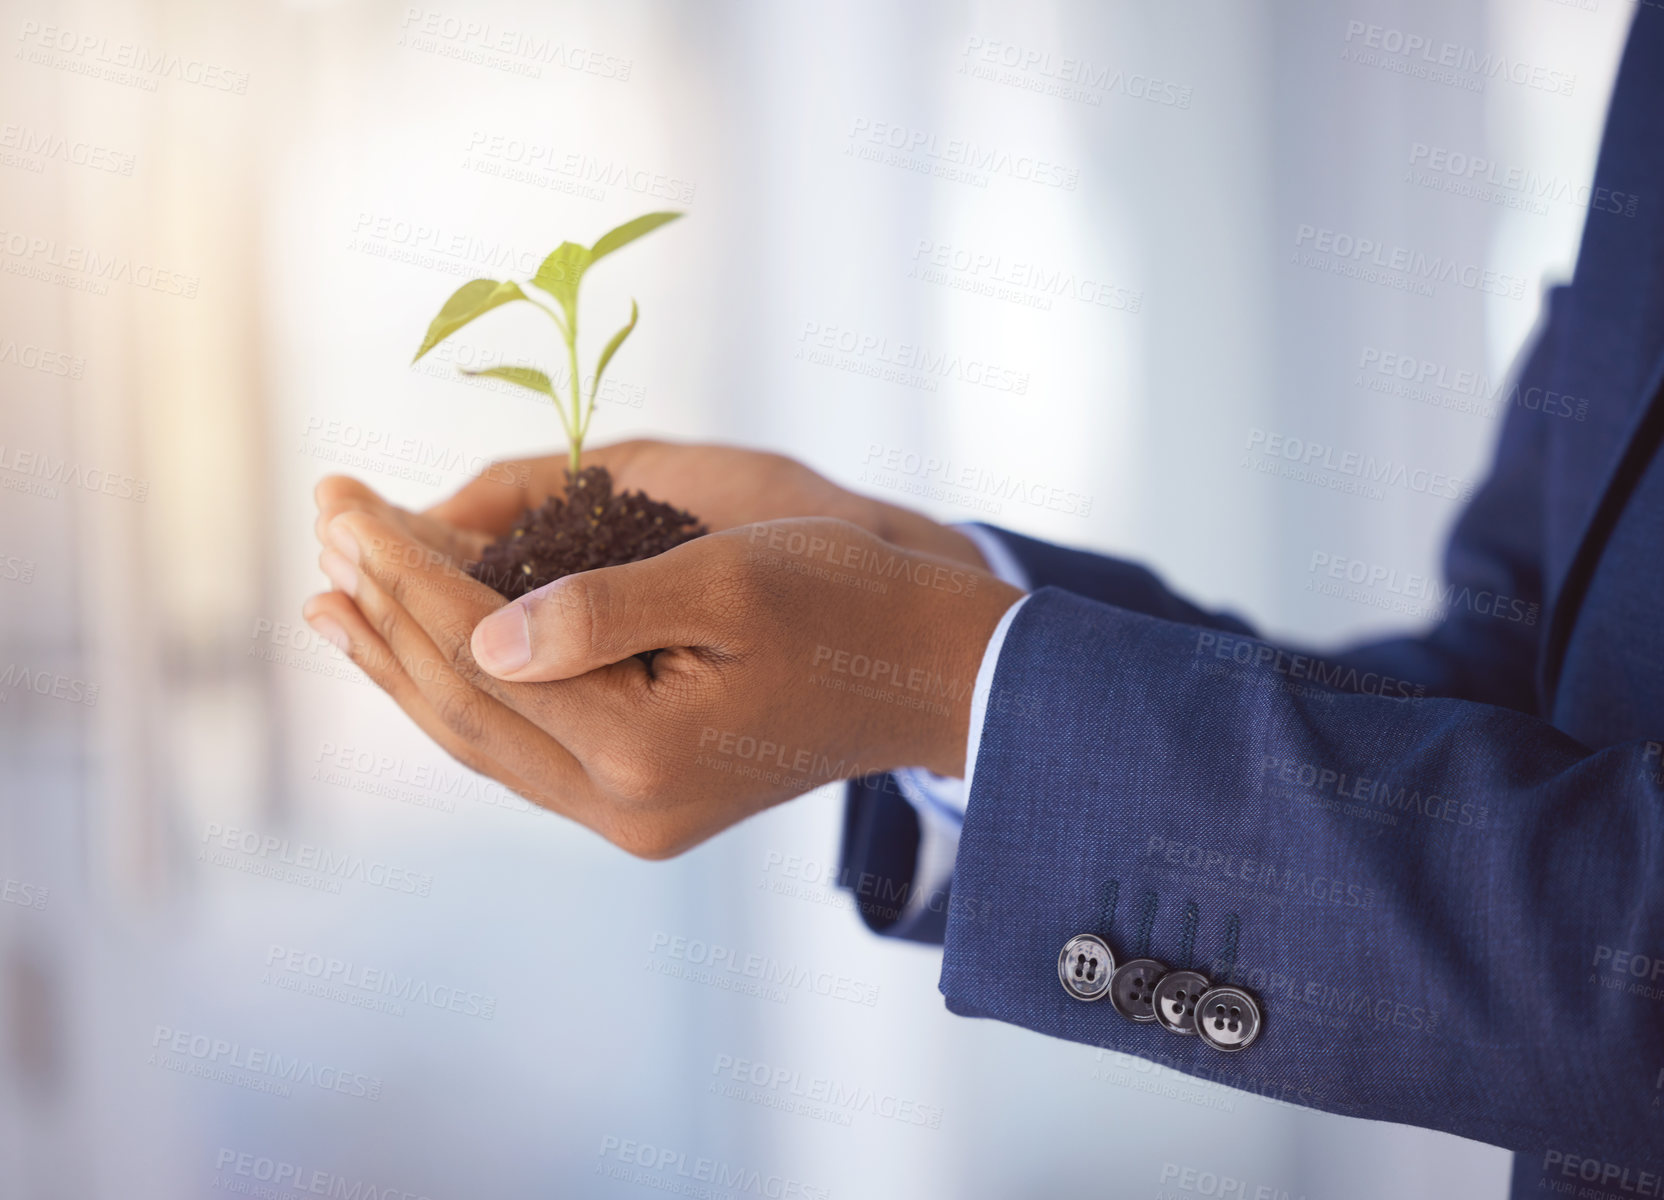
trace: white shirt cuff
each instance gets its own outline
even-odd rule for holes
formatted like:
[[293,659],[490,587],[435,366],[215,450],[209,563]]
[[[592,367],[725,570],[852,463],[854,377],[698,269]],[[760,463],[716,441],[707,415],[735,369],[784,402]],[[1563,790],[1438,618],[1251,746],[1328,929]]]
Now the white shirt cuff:
[[998,535],[984,526],[973,524],[962,524],[954,527],[972,541],[987,563],[990,572],[998,579],[1027,593],[1032,589],[1027,573],[1019,561]]

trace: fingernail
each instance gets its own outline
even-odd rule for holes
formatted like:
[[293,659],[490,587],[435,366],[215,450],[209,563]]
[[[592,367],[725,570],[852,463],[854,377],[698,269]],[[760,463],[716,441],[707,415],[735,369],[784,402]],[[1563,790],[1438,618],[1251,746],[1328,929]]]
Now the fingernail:
[[343,628],[337,622],[327,617],[320,616],[308,619],[308,623],[314,631],[324,638],[344,654],[349,652],[350,642]]
[[524,605],[511,603],[482,620],[472,634],[472,651],[478,664],[495,675],[515,671],[529,663],[531,656],[529,623]]
[[341,519],[338,518],[331,523],[329,530],[330,541],[348,561],[355,564],[359,562],[361,557],[358,543],[349,529]]
[[320,554],[319,565],[323,571],[337,590],[348,595],[355,595],[358,579],[357,569],[344,557],[332,549],[326,549]]

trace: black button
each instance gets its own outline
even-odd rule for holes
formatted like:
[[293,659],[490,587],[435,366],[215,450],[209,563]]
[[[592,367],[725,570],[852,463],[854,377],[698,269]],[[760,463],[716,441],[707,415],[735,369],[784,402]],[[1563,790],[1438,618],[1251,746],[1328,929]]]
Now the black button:
[[1114,956],[1106,942],[1094,934],[1081,934],[1070,939],[1061,950],[1058,959],[1058,974],[1065,991],[1074,998],[1083,1001],[1101,1000],[1108,992],[1115,969]]
[[1201,997],[1211,986],[1208,978],[1193,970],[1170,971],[1158,982],[1154,991],[1153,1004],[1155,1017],[1165,1029],[1173,1033],[1187,1035],[1195,1033],[1197,1005]]
[[1150,1022],[1156,1019],[1153,1001],[1154,987],[1169,970],[1166,965],[1150,958],[1139,958],[1127,962],[1116,968],[1111,985],[1111,998],[1113,1006],[1124,1016],[1136,1022]]
[[1221,985],[1206,992],[1197,1004],[1196,1029],[1203,1041],[1224,1053],[1243,1050],[1256,1039],[1262,1027],[1263,1019],[1258,1004],[1249,993],[1235,986]]

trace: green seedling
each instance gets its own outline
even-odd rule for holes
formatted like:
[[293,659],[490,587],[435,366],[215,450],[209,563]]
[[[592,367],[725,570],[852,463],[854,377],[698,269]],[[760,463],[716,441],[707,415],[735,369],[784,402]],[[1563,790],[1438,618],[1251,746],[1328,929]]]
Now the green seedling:
[[632,297],[629,322],[612,337],[601,352],[585,403],[581,393],[577,346],[579,285],[587,270],[604,257],[684,214],[667,210],[642,215],[606,233],[591,248],[565,241],[546,257],[529,284],[554,300],[559,308],[551,307],[513,281],[475,279],[456,289],[430,324],[413,363],[455,332],[487,312],[512,302],[525,301],[546,312],[559,330],[566,346],[570,381],[570,402],[563,402],[546,373],[531,367],[512,366],[462,371],[469,376],[490,376],[543,394],[553,403],[568,437],[571,476],[578,476],[582,447],[594,410],[597,392],[605,369],[637,324],[639,308]]

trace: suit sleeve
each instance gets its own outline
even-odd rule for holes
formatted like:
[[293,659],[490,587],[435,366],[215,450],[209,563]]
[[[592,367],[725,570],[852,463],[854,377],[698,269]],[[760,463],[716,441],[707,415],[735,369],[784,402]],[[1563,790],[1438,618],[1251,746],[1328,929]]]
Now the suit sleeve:
[[[1518,412],[1506,424],[1495,468],[1459,523],[1446,556],[1449,584],[1469,596],[1425,635],[1379,642],[1327,657],[1270,645],[1219,622],[1194,618],[1147,588],[1138,609],[1120,602],[1127,594],[1039,588],[1016,617],[999,657],[947,911],[941,988],[953,1012],[1003,1020],[1327,1111],[1429,1127],[1537,1154],[1557,1146],[1628,1162],[1658,1139],[1664,1044],[1664,750],[1656,741],[1586,747],[1539,718],[1534,676],[1541,598],[1541,415]],[[1119,956],[1141,951],[1254,992],[1266,1018],[1258,1042],[1235,1056],[1068,997],[1056,978],[1056,954],[1069,936],[1102,930]],[[1552,320],[1522,372],[1527,383],[1555,350]],[[1526,606],[1500,615],[1477,594],[1506,596]]]
[[[1532,715],[1472,700],[1406,697],[1354,667],[1318,685],[1319,662],[1198,626],[1152,618],[1050,587],[1035,593],[1016,618],[1001,656],[957,858],[940,983],[950,1009],[1132,1054],[1327,1111],[1421,1125],[1518,1149],[1644,1145],[1653,1125],[1654,1078],[1664,1061],[1664,980],[1634,973],[1664,942],[1664,829],[1657,743],[1622,744],[1593,752]],[[1119,955],[1141,952],[1250,989],[1266,1014],[1260,1040],[1233,1057],[1066,996],[1055,975],[1058,950],[1072,934],[1104,930]]]
[[[1446,555],[1448,614],[1429,631],[1320,656],[1261,642],[1234,616],[1207,613],[1175,595],[1141,567],[1006,535],[1037,587],[1012,626],[998,661],[949,899],[941,904],[942,990],[953,1012],[1002,1020],[1328,1111],[1426,1126],[1534,1153],[1556,1145],[1623,1155],[1655,1138],[1664,1040],[1664,770],[1655,741],[1589,748],[1541,721],[1534,679],[1542,604],[1542,415],[1516,410],[1505,424],[1493,471],[1458,523]],[[1102,930],[1122,957],[1139,951],[1249,988],[1265,1010],[1264,1033],[1248,1051],[1230,1056],[1066,996],[1056,979],[1056,953],[1072,934]],[[870,821],[864,831],[846,827],[845,865],[873,847],[856,835],[885,833],[880,793],[858,789],[849,809]],[[1523,387],[1545,374],[1557,349],[1557,297],[1519,377]],[[1479,596],[1517,601],[1500,614]],[[896,854],[890,886],[909,869]]]

